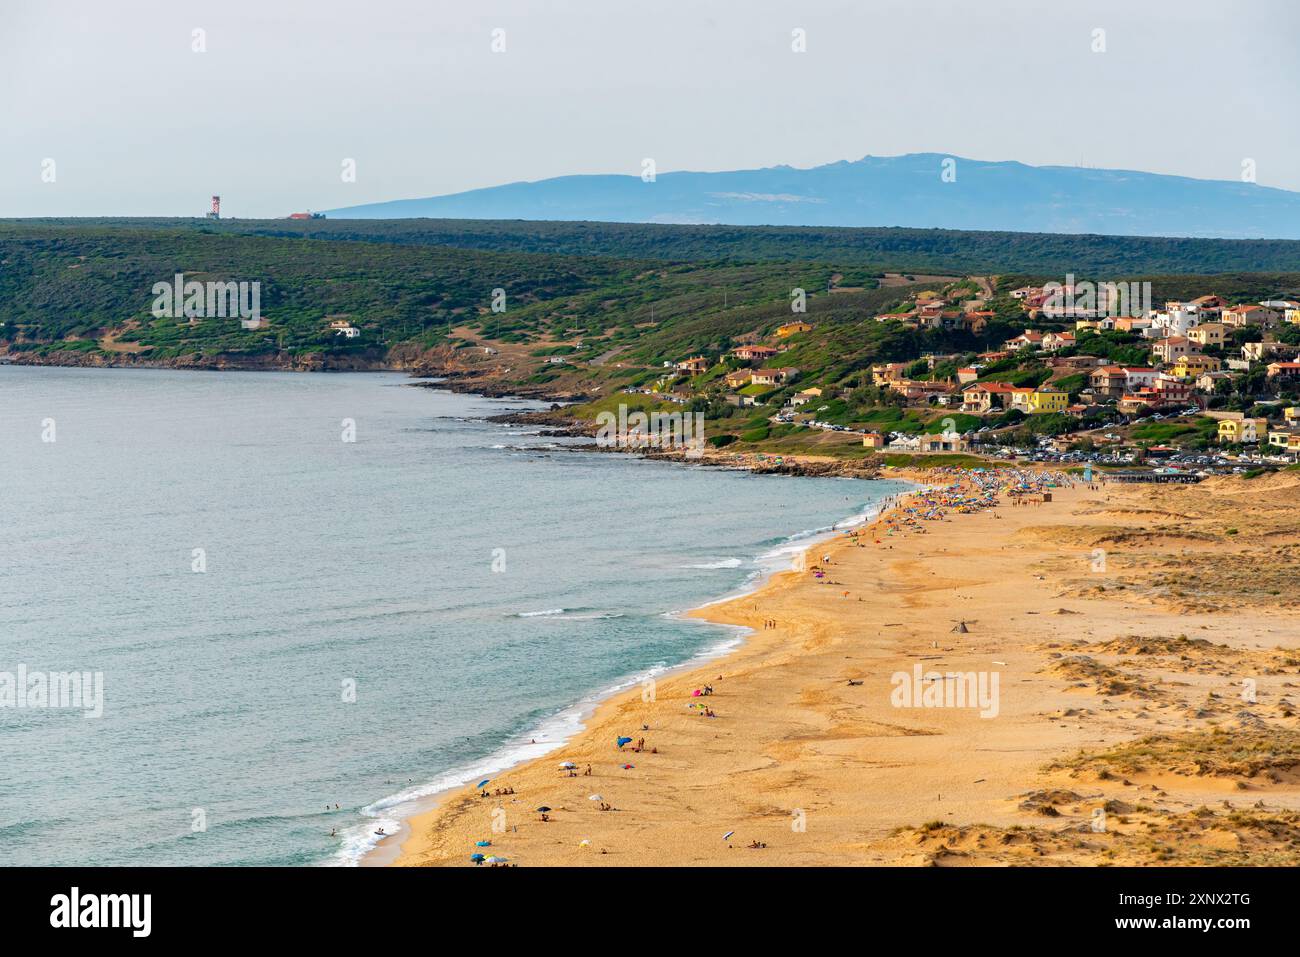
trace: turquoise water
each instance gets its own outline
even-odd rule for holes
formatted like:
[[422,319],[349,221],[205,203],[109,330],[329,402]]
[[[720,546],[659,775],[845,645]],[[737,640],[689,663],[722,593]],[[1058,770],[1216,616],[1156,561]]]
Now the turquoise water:
[[[5,506],[0,528],[0,670],[103,672],[103,717],[87,719],[80,708],[0,708],[0,864],[293,865],[354,862],[405,802],[553,744],[575,727],[582,702],[654,669],[676,664],[736,638],[730,631],[668,616],[739,589],[789,554],[789,541],[857,514],[902,483],[767,477],[563,451],[521,427],[487,423],[483,416],[530,405],[411,387],[404,376],[0,368],[0,460]],[[343,441],[344,420],[355,421],[355,442]]]

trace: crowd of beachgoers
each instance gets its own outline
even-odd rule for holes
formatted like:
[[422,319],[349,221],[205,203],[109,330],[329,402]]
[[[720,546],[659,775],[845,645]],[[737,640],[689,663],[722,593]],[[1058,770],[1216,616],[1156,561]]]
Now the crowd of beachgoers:
[[[1016,505],[1049,501],[1052,489],[1074,487],[1077,483],[1074,477],[1063,472],[999,468],[975,470],[953,468],[932,470],[926,474],[950,480],[939,484],[933,484],[920,490],[885,499],[879,518],[865,529],[879,542],[881,536],[916,530],[923,531],[922,523],[943,520],[953,514],[968,514],[994,508],[1006,501]],[[854,529],[845,534],[860,541],[862,529]]]

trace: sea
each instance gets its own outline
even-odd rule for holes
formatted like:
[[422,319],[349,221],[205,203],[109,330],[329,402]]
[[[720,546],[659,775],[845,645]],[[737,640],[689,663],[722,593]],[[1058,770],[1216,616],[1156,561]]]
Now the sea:
[[679,617],[681,611],[751,589],[812,541],[868,514],[907,483],[767,475],[573,451],[572,442],[488,417],[544,405],[419,387],[401,374],[316,374],[8,367],[0,375],[0,865],[355,865],[420,799],[560,747],[597,700],[660,671],[724,651],[744,638],[739,631]]

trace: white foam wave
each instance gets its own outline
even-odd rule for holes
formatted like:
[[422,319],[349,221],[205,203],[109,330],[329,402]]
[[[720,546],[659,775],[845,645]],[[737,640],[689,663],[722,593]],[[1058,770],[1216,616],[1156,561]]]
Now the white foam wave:
[[743,564],[743,560],[739,558],[726,558],[708,562],[696,563],[680,566],[686,569],[699,569],[703,570],[729,568],[734,568],[739,567]]

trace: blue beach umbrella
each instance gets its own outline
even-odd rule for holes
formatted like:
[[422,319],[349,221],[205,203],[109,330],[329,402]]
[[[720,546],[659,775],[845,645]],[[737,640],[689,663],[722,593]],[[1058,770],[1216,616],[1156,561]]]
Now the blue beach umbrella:
[[480,853],[472,854],[470,858],[471,862],[478,864],[485,860],[485,856]]
[[492,841],[488,840],[482,840],[475,842],[475,846],[482,847],[486,847],[491,846]]
[[482,788],[488,784],[491,779],[484,779],[476,785],[476,788]]
[[617,747],[621,748],[626,744],[631,742],[633,739],[630,737],[623,737],[621,736],[617,738]]

